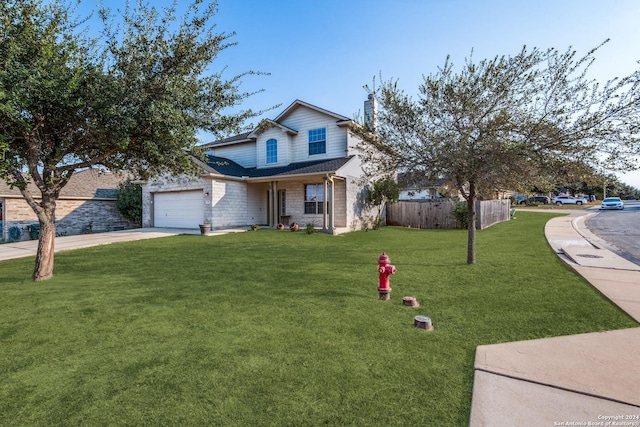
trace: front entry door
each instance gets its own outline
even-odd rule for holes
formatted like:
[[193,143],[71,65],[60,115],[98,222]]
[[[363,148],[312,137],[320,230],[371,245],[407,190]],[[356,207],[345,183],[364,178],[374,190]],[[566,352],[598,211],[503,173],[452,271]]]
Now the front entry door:
[[286,190],[278,190],[278,217],[280,222],[287,226],[289,225],[289,221],[290,217],[287,213],[286,204]]

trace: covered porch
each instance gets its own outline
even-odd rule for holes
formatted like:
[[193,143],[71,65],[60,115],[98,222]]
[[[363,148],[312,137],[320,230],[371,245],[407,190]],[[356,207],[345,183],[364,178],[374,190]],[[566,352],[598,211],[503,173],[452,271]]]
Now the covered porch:
[[310,224],[323,232],[331,234],[338,234],[346,230],[347,226],[346,213],[346,179],[337,175],[325,174],[268,181],[267,204],[267,222],[269,227],[276,228],[280,223],[287,227],[296,222],[302,229]]

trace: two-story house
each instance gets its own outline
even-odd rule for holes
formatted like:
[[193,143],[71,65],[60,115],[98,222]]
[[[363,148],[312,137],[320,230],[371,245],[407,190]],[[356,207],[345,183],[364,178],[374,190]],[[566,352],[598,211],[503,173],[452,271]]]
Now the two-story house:
[[327,232],[335,234],[361,228],[372,216],[365,203],[366,189],[359,156],[355,147],[358,141],[347,131],[352,119],[297,100],[272,120],[265,120],[251,132],[207,144],[208,163],[202,164],[203,174],[196,179],[188,177],[168,177],[149,181],[143,185],[143,226],[193,228],[207,221],[214,228],[242,227],[254,224],[275,227],[279,224],[288,225],[296,221],[301,227],[311,224]]

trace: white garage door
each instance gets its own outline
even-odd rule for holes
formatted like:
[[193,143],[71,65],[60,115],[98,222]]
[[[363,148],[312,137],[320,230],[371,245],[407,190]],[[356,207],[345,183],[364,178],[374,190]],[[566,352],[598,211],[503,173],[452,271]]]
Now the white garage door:
[[203,221],[204,210],[203,208],[204,202],[202,190],[195,191],[170,192],[162,193],[154,193],[154,227],[197,228]]

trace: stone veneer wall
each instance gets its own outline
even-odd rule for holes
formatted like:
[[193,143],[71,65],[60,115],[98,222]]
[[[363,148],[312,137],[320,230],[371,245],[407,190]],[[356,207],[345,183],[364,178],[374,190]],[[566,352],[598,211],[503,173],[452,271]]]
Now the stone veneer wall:
[[[209,200],[205,199],[204,216],[209,218],[213,228],[222,228],[267,223],[267,201],[268,183],[249,184],[252,188],[248,189],[247,184],[239,181],[208,179],[194,179],[186,177],[166,178],[149,182],[143,186],[143,227],[150,227],[153,223],[152,212],[153,214],[152,195],[157,192],[200,190],[211,195]],[[345,179],[334,178],[335,187],[334,194],[335,200],[334,227],[341,229],[341,232],[363,228],[369,221],[371,216],[375,216],[375,212],[367,209],[364,203],[365,192],[353,176]],[[289,223],[297,222],[302,228],[311,223],[318,228],[322,227],[324,215],[312,215],[304,214],[304,185],[323,182],[318,178],[295,181],[281,181],[277,183],[277,191],[286,190],[286,212],[290,217]]]
[[247,185],[242,182],[217,180],[213,182],[212,201],[211,205],[213,209],[211,223],[213,228],[220,228],[240,226],[245,226],[250,224],[247,214]]
[[[153,225],[153,205],[152,200],[153,194],[160,192],[170,192],[196,190],[211,194],[209,199],[204,199],[204,217],[209,219],[213,229],[250,225],[254,223],[266,223],[266,195],[267,187],[265,183],[256,187],[265,194],[256,206],[249,206],[247,184],[243,182],[230,180],[219,180],[204,178],[193,178],[186,176],[179,177],[165,177],[150,181],[142,186],[143,220],[143,227],[149,227]],[[264,207],[261,206],[264,201]]]
[[[115,206],[115,199],[86,199],[82,200],[70,199],[58,199],[56,207],[56,234],[60,236],[81,234],[87,232],[87,226],[92,222],[92,232],[104,232],[116,229],[125,229],[136,228],[140,225],[133,223],[122,216]],[[7,240],[9,236],[9,228],[16,226],[20,228],[22,234],[20,240],[30,240],[30,225],[38,223],[37,216],[23,198],[4,198],[4,215],[2,235],[3,239]]]
[[372,223],[377,214],[377,210],[366,205],[367,189],[360,184],[361,179],[354,177],[348,177],[346,181],[347,182],[346,194],[347,206],[350,206],[347,217],[347,227],[351,230],[357,230],[373,226]]

